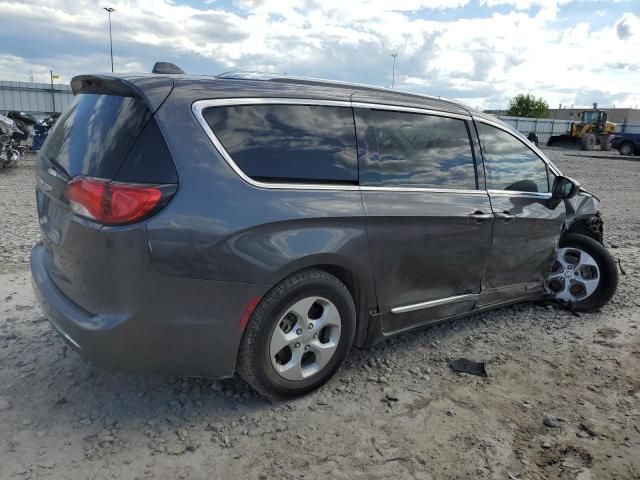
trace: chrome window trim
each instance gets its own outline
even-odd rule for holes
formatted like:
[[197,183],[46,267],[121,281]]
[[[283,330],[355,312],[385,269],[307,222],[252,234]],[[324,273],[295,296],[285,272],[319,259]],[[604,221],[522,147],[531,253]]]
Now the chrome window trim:
[[562,175],[562,172],[547,158],[545,154],[541,151],[534,145],[525,143],[526,138],[519,132],[515,132],[496,122],[483,118],[473,116],[473,120],[480,123],[484,123],[497,128],[512,136],[521,142],[526,147],[533,151],[549,168],[555,175]]
[[516,138],[529,148],[557,175],[562,175],[554,165],[547,160],[542,153],[526,144],[511,131],[498,123],[481,118],[442,111],[388,104],[320,99],[288,98],[278,97],[261,97],[259,98],[231,98],[200,100],[192,103],[192,111],[199,124],[214,146],[228,164],[242,180],[251,185],[259,188],[293,190],[322,190],[355,191],[417,192],[455,194],[487,195],[487,193],[495,195],[516,196],[542,198],[551,198],[551,193],[526,192],[505,190],[463,189],[456,189],[421,187],[400,187],[368,186],[336,184],[328,182],[320,184],[266,182],[255,180],[246,175],[231,157],[205,120],[202,113],[204,109],[218,106],[283,104],[289,105],[335,106],[353,108],[363,108],[404,112],[439,116],[467,121],[473,120],[493,126]]
[[335,106],[351,107],[351,101],[341,101],[309,99],[273,98],[233,98],[202,100],[197,101],[192,104],[192,112],[201,127],[219,153],[240,178],[250,185],[260,188],[286,190],[304,190],[359,191],[359,185],[334,184],[329,182],[321,184],[289,183],[266,182],[254,180],[243,172],[241,168],[237,165],[205,120],[202,112],[206,108],[221,106],[279,104],[292,105]]
[[394,314],[399,314],[444,305],[446,304],[469,300],[474,300],[478,298],[480,294],[461,294],[463,295],[458,295],[425,302],[392,308],[391,311]]
[[377,110],[396,111],[402,112],[436,116],[458,119],[462,120],[471,121],[473,118],[469,115],[464,115],[456,113],[452,113],[444,111],[427,109],[418,107],[413,107],[389,104],[384,104],[364,102],[358,102],[352,102],[351,104],[353,108],[361,108]]
[[460,189],[432,188],[426,187],[390,187],[364,185],[359,187],[361,191],[381,191],[405,193],[417,192],[438,193],[461,194],[482,195],[487,197],[487,191],[483,189],[468,189],[470,190]]
[[204,118],[203,110],[210,107],[248,105],[303,105],[379,109],[440,116],[472,121],[472,117],[441,111],[395,105],[361,102],[355,102],[336,100],[272,97],[258,97],[254,98],[231,98],[198,100],[193,103],[191,109],[196,120],[216,149],[238,176],[248,184],[259,188],[289,190],[370,191],[419,192],[480,194],[486,195],[486,190],[472,190],[417,187],[391,187],[351,185],[337,184],[328,182],[320,184],[266,182],[255,180],[244,173],[231,157]]
[[547,198],[545,199],[551,198],[552,194],[549,192],[528,192],[522,191],[500,190],[496,190],[490,189],[486,191],[491,195],[498,196],[515,196],[522,197],[543,198]]

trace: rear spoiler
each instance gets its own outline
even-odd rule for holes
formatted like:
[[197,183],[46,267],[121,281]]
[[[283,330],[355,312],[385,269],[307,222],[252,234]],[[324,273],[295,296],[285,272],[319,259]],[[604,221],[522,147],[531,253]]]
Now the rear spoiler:
[[70,85],[75,96],[80,93],[87,94],[93,94],[114,95],[130,97],[140,97],[139,92],[129,83],[120,78],[108,76],[90,75],[80,75],[72,78]]
[[73,77],[70,83],[74,95],[83,94],[114,95],[139,98],[145,100],[151,111],[155,113],[169,95],[173,89],[174,83],[172,78],[167,76],[144,76],[118,77],[111,75],[81,75]]

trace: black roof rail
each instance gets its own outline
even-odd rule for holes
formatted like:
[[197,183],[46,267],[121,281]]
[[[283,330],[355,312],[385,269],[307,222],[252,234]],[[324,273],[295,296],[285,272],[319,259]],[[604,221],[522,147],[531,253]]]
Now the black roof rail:
[[290,83],[342,88],[356,88],[360,90],[376,91],[413,97],[453,104],[468,110],[472,108],[450,99],[421,94],[383,87],[343,81],[329,80],[318,78],[296,76],[285,74],[254,71],[229,71],[215,76],[222,79],[247,80],[256,80],[280,83]]
[[167,62],[156,62],[153,67],[152,73],[157,74],[184,74],[185,72],[173,63]]

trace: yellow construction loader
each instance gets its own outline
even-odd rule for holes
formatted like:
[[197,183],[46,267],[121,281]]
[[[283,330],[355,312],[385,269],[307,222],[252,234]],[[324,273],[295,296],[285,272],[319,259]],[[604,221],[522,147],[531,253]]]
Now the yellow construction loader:
[[611,150],[611,138],[617,124],[607,121],[607,112],[594,108],[595,109],[583,111],[578,114],[580,121],[571,123],[568,132],[562,135],[551,136],[547,143],[548,146],[569,147],[576,147],[579,145],[582,150],[593,150],[598,144],[601,150],[607,151]]

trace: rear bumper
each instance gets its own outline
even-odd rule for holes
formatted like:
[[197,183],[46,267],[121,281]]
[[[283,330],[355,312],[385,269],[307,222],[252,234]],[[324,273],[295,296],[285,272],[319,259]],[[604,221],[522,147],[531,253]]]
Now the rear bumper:
[[233,376],[237,352],[242,334],[239,322],[245,307],[255,296],[261,296],[268,290],[267,286],[188,279],[159,275],[150,271],[148,282],[142,282],[138,304],[126,312],[93,314],[81,308],[59,290],[45,269],[45,246],[37,245],[32,251],[30,260],[33,288],[41,307],[53,326],[72,348],[91,363],[114,370],[219,378]]

